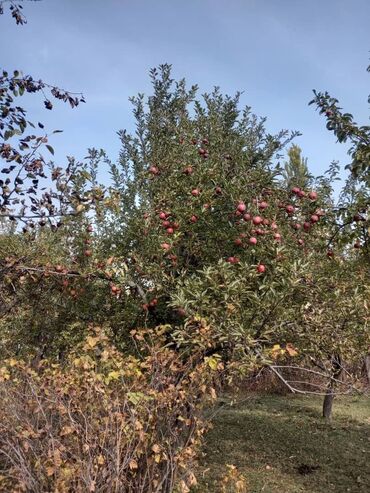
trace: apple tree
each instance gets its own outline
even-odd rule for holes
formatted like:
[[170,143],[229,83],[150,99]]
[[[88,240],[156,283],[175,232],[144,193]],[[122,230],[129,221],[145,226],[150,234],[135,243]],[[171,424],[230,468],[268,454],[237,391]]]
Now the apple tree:
[[[264,120],[254,116],[249,107],[239,109],[240,94],[233,97],[222,95],[218,88],[198,99],[196,86],[187,88],[184,80],[172,80],[170,66],[164,65],[151,71],[153,95],[146,99],[143,94],[132,99],[137,130],[133,136],[125,131],[120,132],[122,147],[120,163],[111,165],[112,184],[107,207],[97,221],[97,227],[104,231],[95,254],[113,256],[126,270],[129,286],[142,312],[142,321],[148,325],[171,324],[181,329],[168,332],[172,344],[183,345],[187,333],[180,328],[205,319],[212,327],[212,345],[206,352],[221,352],[227,359],[235,352],[247,352],[248,347],[261,347],[271,339],[276,315],[283,317],[280,307],[299,286],[307,258],[316,249],[326,250],[326,239],[322,231],[327,221],[321,188],[314,190],[314,181],[308,178],[305,189],[298,186],[288,187],[279,180],[282,152],[296,134],[282,131],[273,136],[267,132]],[[125,283],[123,279],[121,299],[125,299]]]
[[[351,161],[346,167],[350,173],[342,192],[336,208],[337,226],[332,239],[342,244],[350,243],[357,249],[362,249],[365,262],[369,263],[369,215],[370,197],[369,193],[370,187],[370,126],[357,124],[352,114],[343,111],[337,99],[330,96],[329,92],[320,92],[314,91],[314,99],[309,103],[315,105],[321,114],[325,115],[327,122],[327,129],[333,132],[339,143],[349,144],[349,154]],[[370,65],[366,70],[370,72]]]

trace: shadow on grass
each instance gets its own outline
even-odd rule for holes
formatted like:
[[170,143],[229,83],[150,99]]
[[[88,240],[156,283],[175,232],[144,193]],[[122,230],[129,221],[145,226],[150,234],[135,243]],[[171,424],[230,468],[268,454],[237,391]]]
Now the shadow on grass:
[[[307,399],[278,396],[257,397],[233,408],[226,406],[216,415],[213,428],[208,435],[205,450],[205,466],[209,468],[213,478],[222,475],[226,464],[235,464],[250,479],[250,492],[278,493],[365,492],[370,492],[370,422],[366,420],[370,414],[370,399],[353,401],[349,399],[338,402],[335,417],[329,424],[321,418],[321,400],[317,398]],[[218,491],[211,488],[202,491]]]

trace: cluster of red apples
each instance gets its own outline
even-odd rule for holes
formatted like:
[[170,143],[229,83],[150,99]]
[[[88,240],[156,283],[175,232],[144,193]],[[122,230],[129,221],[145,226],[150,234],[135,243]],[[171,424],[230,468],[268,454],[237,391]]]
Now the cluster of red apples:
[[[254,247],[259,243],[258,237],[262,237],[267,234],[272,233],[275,241],[282,242],[282,235],[278,230],[278,226],[276,220],[271,220],[261,215],[268,209],[270,204],[265,200],[258,201],[257,199],[253,199],[253,207],[256,212],[254,213],[247,211],[247,206],[244,201],[238,201],[234,214],[237,219],[237,224],[240,224],[242,221],[250,224],[252,228],[248,234],[243,232],[234,240],[234,244],[239,247],[251,246]],[[296,187],[292,189],[292,194],[301,199],[306,197],[313,202],[317,200],[317,192],[311,191],[307,194],[301,189]],[[309,231],[312,225],[318,222],[323,212],[318,210],[303,223],[303,231]],[[279,203],[279,208],[284,209],[288,217],[293,217],[298,208],[296,205],[290,204]],[[262,264],[257,264],[257,273],[264,273],[266,270],[266,266]],[[299,222],[294,222],[291,227],[298,232],[302,226]],[[226,260],[231,263],[238,263],[240,258],[232,256]],[[297,241],[298,245],[304,246],[304,240],[300,238]],[[269,190],[265,190],[265,195],[269,195],[273,192]]]
[[[256,247],[264,235],[272,233],[274,241],[279,242],[283,241],[282,235],[278,230],[277,220],[264,217],[264,213],[270,206],[268,199],[260,200],[255,198],[249,209],[255,212],[249,212],[246,203],[242,200],[238,201],[234,211],[231,215],[236,221],[236,226],[247,223],[250,227],[248,232],[242,232],[234,241],[234,245],[239,248],[248,247]],[[180,229],[180,224],[173,217],[172,212],[158,211],[157,216],[160,221],[160,227],[165,230],[165,234],[170,236]],[[314,224],[318,222],[323,214],[322,210],[315,208],[314,213],[308,216],[303,223],[294,221],[291,225],[294,230],[308,232]],[[295,186],[291,191],[293,196],[296,196],[298,200],[305,199],[314,203],[318,197],[317,192],[313,191],[307,192]],[[290,219],[296,219],[296,214],[299,209],[298,203],[279,203],[278,207],[284,210],[286,216]],[[239,256],[229,256],[225,260],[232,264],[236,264],[240,262]],[[197,198],[201,196],[201,190],[198,188],[193,188],[190,192],[191,197]],[[173,247],[168,240],[161,243],[161,248],[167,252]],[[263,273],[267,270],[265,264],[259,263],[256,267],[257,273]],[[199,217],[195,214],[191,214],[188,220],[189,223],[198,223]],[[217,186],[214,190],[215,196],[220,196],[223,192],[221,187]],[[191,166],[187,166],[184,170],[184,174],[191,174],[193,171]],[[264,196],[270,196],[273,192],[266,188],[263,193]],[[298,245],[304,246],[304,240],[300,237],[297,241]],[[210,204],[207,203],[202,206],[205,210],[210,208]],[[144,218],[148,219],[149,215],[145,214]]]

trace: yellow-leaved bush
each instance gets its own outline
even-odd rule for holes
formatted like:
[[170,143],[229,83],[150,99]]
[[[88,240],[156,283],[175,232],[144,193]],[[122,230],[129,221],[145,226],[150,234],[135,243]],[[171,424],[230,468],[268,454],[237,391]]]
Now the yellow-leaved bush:
[[181,358],[178,352],[164,347],[160,332],[135,332],[133,336],[139,349],[136,356],[122,354],[111,345],[108,337],[101,328],[92,328],[82,346],[77,347],[64,364],[44,360],[32,363],[11,359],[0,364],[0,491],[13,492],[131,492],[140,493],[186,491],[196,482],[192,469],[198,447],[206,426],[201,416],[201,408],[208,400],[216,397],[211,383],[213,373],[207,363]]

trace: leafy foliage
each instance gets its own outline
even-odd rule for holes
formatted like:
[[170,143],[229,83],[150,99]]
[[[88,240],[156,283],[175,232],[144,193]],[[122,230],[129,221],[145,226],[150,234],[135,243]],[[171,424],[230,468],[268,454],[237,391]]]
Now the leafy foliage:
[[354,120],[352,114],[343,112],[339,105],[339,101],[335,98],[331,97],[328,92],[320,92],[314,91],[315,98],[309,103],[316,105],[320,112],[326,116],[327,122],[327,129],[333,131],[339,142],[349,142],[351,146],[349,151],[352,161],[347,167],[353,174],[353,175],[362,179],[369,185],[370,157],[370,126],[359,126]]
[[[49,91],[52,97],[69,103],[72,108],[84,101],[82,94],[73,95],[68,92],[47,84],[40,80],[36,81],[30,76],[24,76],[17,70],[11,76],[4,70],[0,78],[0,158],[5,163],[1,171],[5,178],[0,181],[1,190],[0,195],[0,209],[1,217],[8,217],[12,220],[19,219],[23,220],[39,218],[44,226],[48,220],[71,213],[70,206],[76,202],[80,203],[77,196],[74,200],[69,194],[74,192],[73,185],[80,171],[75,163],[71,160],[65,170],[48,164],[41,152],[43,146],[53,155],[55,150],[48,144],[49,139],[47,134],[37,136],[32,133],[26,133],[29,127],[35,130],[35,125],[27,119],[26,110],[17,103],[16,99],[27,93],[42,93],[44,97],[44,104],[47,109],[52,110],[53,106],[45,91]],[[42,185],[42,179],[48,179],[55,182],[55,188],[47,192]],[[39,129],[43,129],[44,125],[38,122]]]
[[301,148],[297,145],[293,144],[288,150],[287,154],[289,160],[285,162],[284,169],[282,173],[285,183],[288,188],[299,187],[304,189],[308,187],[310,180],[310,175],[308,169],[307,158],[302,157],[302,152]]
[[201,404],[213,399],[214,391],[210,385],[210,373],[204,364],[194,367],[183,362],[176,353],[162,347],[158,335],[155,345],[144,344],[142,335],[136,338],[143,351],[141,358],[124,356],[111,345],[101,329],[94,327],[82,344],[71,353],[63,365],[44,360],[35,368],[19,360],[9,359],[0,370],[0,430],[0,488],[4,491],[76,491],[117,492],[124,491],[171,492],[177,484],[184,493],[196,480],[192,468],[196,451],[205,428],[200,416]]
[[[338,100],[330,96],[328,92],[314,92],[315,98],[309,103],[315,105],[326,118],[328,130],[332,131],[340,143],[350,143],[349,154],[352,162],[346,167],[351,172],[341,193],[338,205],[335,211],[336,219],[336,226],[328,244],[334,240],[342,247],[350,242],[356,248],[360,248],[363,254],[363,259],[367,265],[370,259],[369,240],[370,230],[369,226],[370,188],[370,126],[360,126],[354,120],[352,114],[343,112]],[[369,66],[366,71],[370,71]]]

